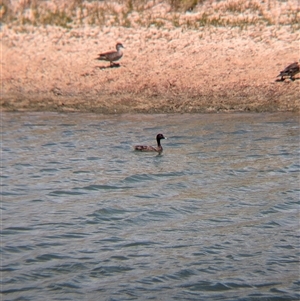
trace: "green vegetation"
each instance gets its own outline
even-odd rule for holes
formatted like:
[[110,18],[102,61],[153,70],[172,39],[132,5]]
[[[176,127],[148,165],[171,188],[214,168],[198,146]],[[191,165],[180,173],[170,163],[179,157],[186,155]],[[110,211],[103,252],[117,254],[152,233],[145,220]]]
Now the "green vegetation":
[[[47,1],[41,0],[20,0],[16,1],[4,0],[0,0],[0,15],[2,22],[12,26],[30,24],[36,26],[54,25],[69,28],[86,24],[90,25],[99,26],[145,27],[154,26],[160,28],[169,27],[181,27],[189,29],[198,29],[205,26],[213,26],[217,27],[224,26],[239,27],[242,29],[248,26],[257,24],[274,25],[289,25],[294,30],[300,30],[300,8],[297,4],[297,0],[291,0],[288,4],[281,0],[269,0],[264,2],[256,0],[217,0],[213,1],[207,0],[134,0],[114,1],[106,0],[102,1],[84,0],[63,0],[59,1],[51,0]],[[280,14],[273,13],[272,9],[277,9],[282,5],[283,9],[280,8]]]

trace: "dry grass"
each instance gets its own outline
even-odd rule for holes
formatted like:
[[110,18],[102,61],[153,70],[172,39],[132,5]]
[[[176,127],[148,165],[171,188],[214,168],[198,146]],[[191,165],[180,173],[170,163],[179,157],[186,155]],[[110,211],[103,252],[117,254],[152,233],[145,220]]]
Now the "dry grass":
[[300,29],[300,9],[298,0],[291,0],[287,1],[277,0],[268,0],[264,1],[254,0],[222,0],[218,1],[204,0],[166,0],[162,1],[156,0],[98,1],[70,0],[54,0],[50,1],[36,0],[0,0],[0,16],[4,23],[12,26],[28,24],[38,26],[54,25],[71,29],[83,25],[112,26],[132,27],[136,28],[153,26],[159,28],[181,27],[185,28],[196,29],[206,26],[227,26],[245,28],[250,25],[260,24],[271,25],[290,25],[293,31]]
[[[106,113],[139,112],[170,112],[295,111],[300,112],[299,91],[299,77],[294,81],[275,82],[276,76],[286,65],[299,60],[299,9],[298,0],[197,0],[129,0],[125,1],[41,0],[0,0],[0,14],[4,24],[0,33],[1,41],[1,92],[0,109],[5,110],[90,111]],[[122,41],[126,48],[119,68],[107,68],[107,63],[94,60],[98,53],[114,49],[116,41]]]

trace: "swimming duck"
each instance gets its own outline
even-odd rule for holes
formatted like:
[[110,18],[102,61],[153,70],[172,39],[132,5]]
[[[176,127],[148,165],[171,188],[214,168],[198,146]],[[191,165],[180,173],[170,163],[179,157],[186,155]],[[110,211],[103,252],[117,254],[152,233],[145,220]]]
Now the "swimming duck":
[[289,75],[291,80],[295,80],[294,77],[298,72],[299,74],[299,63],[297,62],[295,62],[289,65],[283,70],[280,73],[277,77],[281,77],[280,81],[284,81],[284,77]]
[[117,61],[122,58],[123,54],[123,53],[121,50],[121,48],[125,48],[121,43],[117,43],[116,46],[116,50],[118,51],[111,51],[104,53],[99,54],[99,57],[95,59],[100,60],[109,61],[111,67],[119,64],[115,64],[112,62]]
[[163,151],[163,149],[160,142],[161,139],[167,139],[162,135],[164,134],[159,134],[156,136],[157,146],[157,147],[141,145],[136,145],[134,148],[134,150],[144,152],[158,152],[160,155]]

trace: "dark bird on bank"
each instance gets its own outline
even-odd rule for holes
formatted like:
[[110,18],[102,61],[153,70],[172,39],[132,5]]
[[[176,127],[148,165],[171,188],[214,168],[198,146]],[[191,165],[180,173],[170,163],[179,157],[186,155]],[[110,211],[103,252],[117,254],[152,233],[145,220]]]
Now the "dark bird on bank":
[[135,151],[148,152],[158,152],[160,155],[163,151],[163,149],[160,142],[161,139],[167,139],[162,135],[164,134],[158,134],[156,137],[157,143],[157,147],[152,146],[140,145],[136,145],[134,148]]
[[295,80],[294,76],[298,73],[299,73],[299,63],[297,62],[295,62],[289,65],[283,70],[280,73],[277,77],[281,77],[280,81],[284,81],[285,78],[283,77],[287,77],[289,76],[291,80]]
[[125,48],[121,43],[117,43],[116,46],[116,50],[118,51],[111,51],[99,54],[99,57],[95,59],[100,60],[109,61],[111,67],[119,64],[112,63],[116,61],[117,61],[122,58],[123,54],[123,53],[121,50],[121,48]]

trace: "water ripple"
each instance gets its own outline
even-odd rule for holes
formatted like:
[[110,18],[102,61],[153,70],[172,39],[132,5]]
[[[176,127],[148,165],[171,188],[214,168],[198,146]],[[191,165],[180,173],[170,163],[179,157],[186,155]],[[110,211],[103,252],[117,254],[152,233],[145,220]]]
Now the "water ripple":
[[[123,115],[107,116],[87,114],[3,113],[2,117],[1,230],[2,281],[1,292],[4,300],[169,300],[238,300],[242,301],[265,300],[299,300],[299,179],[299,119],[294,114],[174,115]],[[132,145],[147,142],[154,144],[156,132],[163,132],[169,139],[163,141],[164,151],[161,155],[133,153]]]

